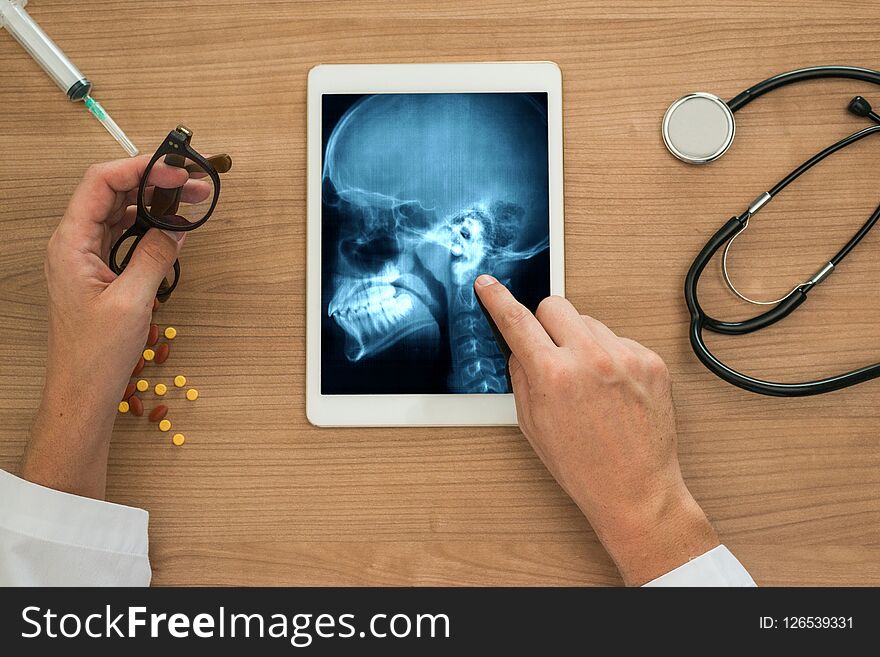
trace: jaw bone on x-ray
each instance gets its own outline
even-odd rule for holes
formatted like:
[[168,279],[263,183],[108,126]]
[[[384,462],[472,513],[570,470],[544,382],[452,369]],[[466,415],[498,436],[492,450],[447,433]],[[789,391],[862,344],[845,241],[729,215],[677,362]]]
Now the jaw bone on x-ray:
[[323,394],[508,393],[504,359],[477,304],[472,283],[479,273],[492,273],[532,309],[549,291],[549,250],[547,94],[503,93],[324,95],[324,136],[322,248],[322,390]]

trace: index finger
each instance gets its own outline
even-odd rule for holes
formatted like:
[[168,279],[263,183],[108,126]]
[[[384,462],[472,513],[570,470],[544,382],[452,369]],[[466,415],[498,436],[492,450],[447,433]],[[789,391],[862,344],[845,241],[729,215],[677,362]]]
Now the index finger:
[[151,158],[148,154],[137,157],[112,161],[90,166],[72,196],[62,223],[71,226],[78,226],[88,228],[90,224],[104,224],[107,220],[108,216],[124,208],[129,192],[137,188]]
[[538,355],[549,350],[557,347],[535,316],[524,306],[515,299],[508,289],[493,277],[483,274],[475,281],[475,290],[487,310],[513,353],[523,366],[527,374],[535,366]]

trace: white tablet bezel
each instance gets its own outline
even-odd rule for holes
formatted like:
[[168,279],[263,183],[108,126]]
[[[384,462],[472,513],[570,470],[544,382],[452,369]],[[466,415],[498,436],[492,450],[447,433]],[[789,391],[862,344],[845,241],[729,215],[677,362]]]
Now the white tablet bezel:
[[309,421],[316,426],[457,426],[517,424],[513,394],[349,395],[321,395],[321,250],[322,94],[472,92],[546,92],[548,96],[550,290],[552,294],[564,295],[562,102],[561,71],[553,62],[516,62],[512,63],[463,63],[441,64],[320,65],[311,69],[308,78],[308,177],[306,413]]

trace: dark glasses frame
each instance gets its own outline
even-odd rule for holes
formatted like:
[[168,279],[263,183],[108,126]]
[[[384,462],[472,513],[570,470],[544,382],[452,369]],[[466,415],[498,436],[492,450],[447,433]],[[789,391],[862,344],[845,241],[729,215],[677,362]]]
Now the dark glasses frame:
[[[114,243],[109,256],[109,267],[118,275],[124,271],[140,241],[150,228],[181,232],[191,231],[203,225],[214,212],[219,198],[221,184],[218,172],[227,172],[231,167],[231,158],[225,154],[206,158],[192,148],[190,144],[193,132],[180,124],[175,130],[171,131],[152,157],[141,179],[138,190],[135,223]],[[182,187],[166,189],[154,186],[149,208],[145,199],[149,176],[155,164],[164,157],[164,164],[184,168],[191,173],[200,173],[209,177],[213,185],[213,196],[209,209],[197,222],[169,221],[169,217],[176,216],[181,199]],[[176,259],[173,265],[174,277],[169,283],[167,277],[160,286],[156,295],[160,302],[166,301],[177,286],[180,276],[180,263]],[[122,262],[117,262],[116,255],[121,246],[133,236],[134,240]],[[187,158],[194,164],[185,167]]]

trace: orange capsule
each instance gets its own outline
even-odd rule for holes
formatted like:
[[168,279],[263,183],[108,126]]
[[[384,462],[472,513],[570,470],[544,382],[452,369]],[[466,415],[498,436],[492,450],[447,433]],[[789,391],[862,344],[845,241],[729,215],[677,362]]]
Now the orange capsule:
[[168,343],[163,343],[157,348],[155,356],[155,363],[161,364],[165,362],[168,358],[170,351],[170,347]]
[[134,394],[136,388],[134,383],[129,383],[126,388],[122,398],[123,401],[128,401],[130,397]]
[[150,413],[148,419],[152,422],[158,422],[164,419],[168,412],[168,408],[165,404],[160,404],[153,409]]
[[132,377],[138,376],[143,369],[145,365],[145,360],[142,355],[138,361],[132,373]]
[[149,329],[147,341],[147,346],[153,347],[158,341],[160,333],[158,325],[154,324],[151,324]]
[[128,400],[128,401],[132,415],[139,417],[143,415],[144,409],[142,401],[136,395],[132,395]]

